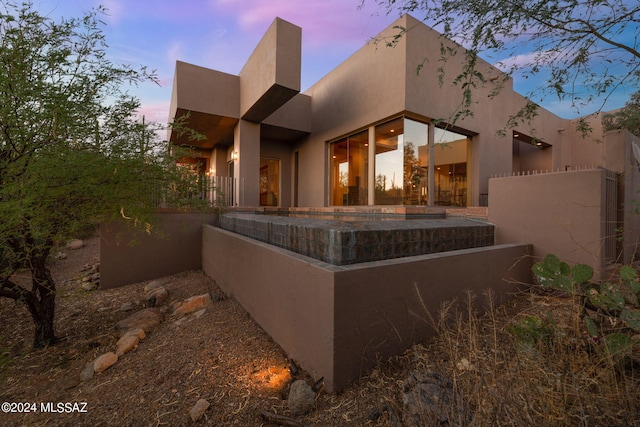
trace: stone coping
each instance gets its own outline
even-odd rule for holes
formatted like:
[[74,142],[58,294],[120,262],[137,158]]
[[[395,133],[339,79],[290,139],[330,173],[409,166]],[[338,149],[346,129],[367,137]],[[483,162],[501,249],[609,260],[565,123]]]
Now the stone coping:
[[220,218],[220,228],[239,234],[335,265],[345,265],[455,250],[489,246],[494,244],[494,226],[483,220],[463,217],[420,219],[407,220],[403,219],[375,220],[366,221],[358,220],[353,221],[334,219],[297,217],[243,213],[227,213]]

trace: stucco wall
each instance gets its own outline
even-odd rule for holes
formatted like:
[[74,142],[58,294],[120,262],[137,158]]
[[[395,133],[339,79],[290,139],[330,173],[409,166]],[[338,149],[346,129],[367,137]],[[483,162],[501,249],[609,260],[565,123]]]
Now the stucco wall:
[[134,235],[121,224],[103,224],[100,229],[100,286],[104,289],[135,283],[185,271],[201,269],[201,252],[202,228],[203,224],[213,224],[216,218],[211,214],[164,212],[159,212],[158,216],[162,237],[148,235],[141,231]]
[[334,266],[210,226],[205,226],[203,241],[203,268],[229,296],[235,298],[283,349],[304,368],[317,377],[324,376],[327,391],[341,390],[374,365],[377,356],[397,354],[432,333],[416,289],[427,307],[434,315],[442,300],[462,297],[467,288],[479,294],[488,287],[497,290],[498,301],[517,287],[504,281],[527,282],[531,281],[529,245],[507,245],[365,263],[349,266]]
[[[237,300],[273,339],[295,360],[317,377],[333,372],[333,306],[334,302],[332,278],[333,272],[321,267],[320,263],[254,240],[213,227],[204,227],[202,261],[203,270],[231,297]],[[331,378],[325,377],[329,383]]]
[[603,242],[602,228],[604,203],[602,193],[604,170],[594,169],[582,171],[550,173],[535,175],[495,178],[489,180],[489,219],[496,227],[496,244],[524,242],[533,244],[533,255],[539,259],[548,253],[553,253],[570,264],[581,263],[589,264],[598,271],[602,271],[601,258]]
[[[464,55],[459,46],[445,39],[413,17],[404,15],[378,35],[379,43],[369,42],[304,93],[311,97],[312,135],[299,144],[301,170],[305,171],[300,180],[299,206],[324,206],[328,204],[327,142],[360,130],[393,116],[408,112],[427,120],[435,119],[452,123],[462,100],[463,94],[459,84],[453,82],[462,70]],[[481,194],[487,194],[489,176],[512,172],[513,141],[508,130],[506,138],[498,136],[498,131],[505,128],[508,121],[527,102],[523,96],[513,91],[511,80],[507,80],[498,95],[493,94],[503,75],[491,65],[479,59],[478,68],[489,79],[473,91],[473,116],[459,118],[454,124],[474,134],[470,145],[471,159],[468,165],[471,205],[478,205]],[[571,123],[541,108],[529,124],[522,124],[515,129],[524,134],[540,138],[554,147],[546,152],[550,156],[548,168],[560,168],[567,162],[562,159],[562,140],[571,129]],[[409,29],[393,48],[384,44],[399,31],[394,25]],[[441,44],[461,51],[445,62],[441,61]],[[440,67],[445,69],[441,80]]]

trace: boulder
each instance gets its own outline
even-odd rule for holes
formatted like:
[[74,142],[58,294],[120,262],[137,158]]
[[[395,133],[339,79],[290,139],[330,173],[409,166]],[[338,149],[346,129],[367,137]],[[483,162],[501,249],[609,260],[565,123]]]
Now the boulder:
[[120,357],[125,354],[132,350],[138,346],[140,338],[133,334],[127,333],[123,336],[122,336],[116,344],[116,356]]
[[194,422],[198,420],[204,413],[208,408],[210,404],[207,400],[203,399],[199,399],[196,403],[191,409],[190,412],[190,416],[192,420]]
[[163,320],[163,314],[156,308],[147,308],[137,312],[126,318],[118,322],[115,327],[122,337],[124,335],[129,331],[135,329],[141,329],[146,333],[153,331]]
[[109,352],[100,356],[94,360],[93,365],[93,369],[95,373],[100,373],[104,371],[116,363],[119,357],[113,352]]
[[303,380],[296,380],[291,386],[287,402],[289,409],[294,416],[303,415],[311,411],[314,407],[316,394],[308,384]]
[[189,314],[200,310],[209,306],[213,303],[210,294],[203,294],[201,295],[194,296],[183,301],[183,303],[176,307],[172,314],[177,316],[182,315]]

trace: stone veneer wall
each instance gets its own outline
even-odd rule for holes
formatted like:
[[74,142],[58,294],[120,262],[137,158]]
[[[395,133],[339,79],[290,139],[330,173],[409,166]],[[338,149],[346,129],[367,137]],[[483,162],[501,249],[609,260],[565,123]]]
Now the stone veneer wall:
[[310,218],[303,218],[241,213],[232,213],[221,216],[220,228],[336,265],[346,265],[456,250],[489,246],[494,244],[494,226],[484,221],[461,217],[453,217],[446,219],[379,220],[373,221],[360,220],[356,221],[329,220],[322,217]]

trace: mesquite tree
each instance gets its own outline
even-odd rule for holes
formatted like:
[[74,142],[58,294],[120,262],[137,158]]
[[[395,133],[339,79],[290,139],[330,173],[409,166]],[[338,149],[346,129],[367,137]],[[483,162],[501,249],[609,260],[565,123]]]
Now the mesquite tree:
[[[523,78],[540,77],[541,84],[526,94],[533,102],[515,116],[513,120],[522,120],[535,114],[535,103],[552,94],[562,100],[569,100],[578,114],[585,105],[593,106],[597,101],[595,110],[600,111],[605,100],[621,86],[633,88],[640,86],[640,3],[636,0],[360,0],[374,1],[389,12],[397,10],[416,13],[445,36],[456,41],[466,48],[465,52],[443,50],[443,58],[426,58],[425,60],[446,60],[446,55],[465,54],[467,66],[457,79],[464,91],[464,108],[474,103],[473,88],[486,83],[485,77],[475,65],[479,54],[496,61],[509,74],[519,73]],[[410,29],[400,28],[397,36],[389,41],[390,45]],[[579,120],[577,129],[586,131],[587,123]]]
[[[192,177],[178,170],[156,136],[153,128],[133,117],[140,104],[126,92],[127,85],[155,79],[153,74],[112,63],[107,57],[100,16],[104,10],[96,9],[79,18],[63,19],[57,22],[41,15],[29,4],[16,6],[4,3],[0,8],[0,295],[26,304],[35,324],[34,348],[52,344],[56,339],[54,324],[56,285],[46,262],[52,249],[76,235],[86,224],[120,219],[149,232],[152,228],[153,208],[157,203],[159,188],[173,189],[162,193],[165,199],[190,193],[187,187],[183,193],[177,190],[194,184]],[[30,286],[21,286],[15,279],[17,272],[30,275]]]
[[640,137],[640,91],[638,91],[633,94],[623,108],[615,112],[606,114],[602,117],[603,125],[605,130],[626,129],[635,135]]

